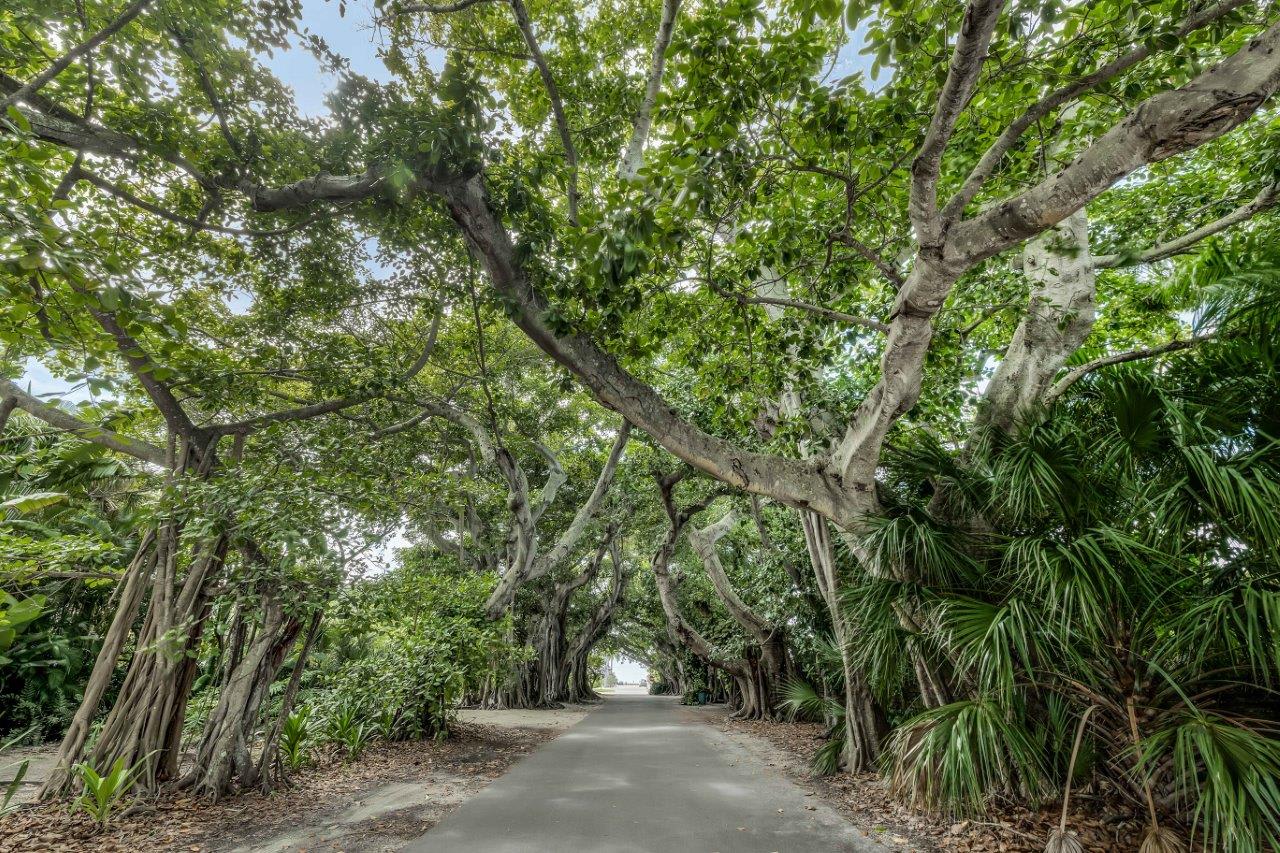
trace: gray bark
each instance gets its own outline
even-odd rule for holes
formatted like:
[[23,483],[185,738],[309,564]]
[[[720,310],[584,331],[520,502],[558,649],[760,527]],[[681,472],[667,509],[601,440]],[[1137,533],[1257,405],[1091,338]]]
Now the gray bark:
[[986,390],[977,421],[978,431],[990,425],[1008,433],[1021,418],[1038,409],[1054,378],[1069,358],[1086,341],[1095,321],[1096,272],[1089,250],[1088,224],[1085,212],[1080,210],[1029,242],[1023,252],[1024,273],[1031,283],[1030,301],[1027,310]]
[[691,530],[688,537],[691,545],[700,558],[718,596],[734,620],[751,638],[759,652],[758,659],[747,658],[752,670],[751,684],[755,707],[761,716],[776,717],[779,692],[784,683],[795,676],[795,668],[790,655],[782,626],[772,624],[758,615],[741,599],[728,577],[718,554],[716,545],[735,525],[738,518],[735,510],[731,510],[717,522],[701,530]]

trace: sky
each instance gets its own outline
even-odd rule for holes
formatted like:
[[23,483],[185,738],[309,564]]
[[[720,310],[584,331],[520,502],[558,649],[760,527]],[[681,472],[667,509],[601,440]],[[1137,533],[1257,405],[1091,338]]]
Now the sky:
[[[354,72],[382,82],[389,80],[390,74],[378,55],[378,48],[383,43],[373,23],[370,4],[364,0],[347,3],[345,16],[340,16],[338,3],[325,0],[303,0],[302,21],[309,32],[322,38],[334,52],[348,59]],[[277,52],[272,57],[262,56],[262,61],[285,83],[293,88],[299,110],[307,116],[316,117],[329,112],[324,100],[337,84],[336,76],[324,72],[309,51],[295,49]]]
[[619,681],[630,684],[638,682],[642,679],[647,678],[648,672],[648,667],[626,657],[619,657],[609,660],[614,672]]

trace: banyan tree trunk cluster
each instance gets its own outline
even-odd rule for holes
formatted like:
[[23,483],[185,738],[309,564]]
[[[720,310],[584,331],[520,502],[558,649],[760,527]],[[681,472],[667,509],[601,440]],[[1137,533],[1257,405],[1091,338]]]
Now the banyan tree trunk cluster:
[[[608,632],[615,614],[622,600],[629,577],[622,558],[615,531],[611,529],[581,572],[566,581],[557,583],[549,579],[536,587],[538,603],[531,606],[532,612],[513,624],[513,631],[520,632],[511,639],[523,642],[532,651],[529,660],[514,665],[494,677],[475,701],[486,707],[501,708],[555,707],[566,702],[577,703],[599,698],[590,685],[589,657],[593,648]],[[575,595],[597,579],[607,557],[612,572],[607,590],[600,600],[586,612],[577,631],[570,636],[570,617]]]
[[[59,748],[55,768],[40,789],[41,798],[59,797],[72,786],[72,766],[83,761],[102,771],[119,759],[135,771],[135,788],[152,792],[167,784],[190,789],[214,799],[236,789],[273,786],[280,778],[273,740],[279,733],[279,719],[267,728],[267,739],[255,763],[251,755],[267,708],[268,690],[309,624],[294,670],[299,672],[319,626],[319,612],[282,599],[280,586],[270,581],[272,557],[235,531],[231,521],[210,508],[210,517],[196,520],[175,510],[143,534],[119,587],[116,608],[79,706]],[[189,766],[180,766],[187,710],[200,665],[202,645],[217,619],[219,606],[226,612],[226,633],[218,638],[221,656],[215,665],[220,690],[218,704],[203,723],[195,758]],[[168,486],[175,495],[211,476],[217,464],[213,445],[198,447],[179,439],[170,441]],[[118,692],[109,697],[110,684],[132,638],[132,648]],[[104,700],[109,702],[101,729],[90,744],[91,725],[103,709]],[[290,713],[295,684],[276,713],[282,718]],[[229,559],[234,542],[237,559]]]

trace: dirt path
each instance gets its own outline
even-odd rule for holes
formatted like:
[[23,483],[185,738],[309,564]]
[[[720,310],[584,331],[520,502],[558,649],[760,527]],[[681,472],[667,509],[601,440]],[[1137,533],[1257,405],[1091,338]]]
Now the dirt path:
[[436,824],[446,814],[476,794],[523,756],[581,719],[589,709],[584,707],[549,711],[462,712],[455,736],[444,741],[376,744],[357,762],[348,764],[335,757],[320,757],[311,767],[294,776],[294,787],[268,795],[246,793],[209,806],[184,796],[167,796],[119,818],[106,833],[97,833],[83,815],[68,815],[65,805],[30,807],[0,820],[0,853],[31,853],[193,851],[213,853],[284,853],[288,851],[366,853],[398,850]]

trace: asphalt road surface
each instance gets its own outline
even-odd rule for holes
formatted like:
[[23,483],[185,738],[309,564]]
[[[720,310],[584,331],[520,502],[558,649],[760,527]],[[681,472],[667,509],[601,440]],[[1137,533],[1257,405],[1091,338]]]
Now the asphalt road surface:
[[883,853],[885,849],[763,760],[668,697],[618,695],[609,698],[583,720],[532,754],[403,850],[418,853],[738,853],[834,853]]

